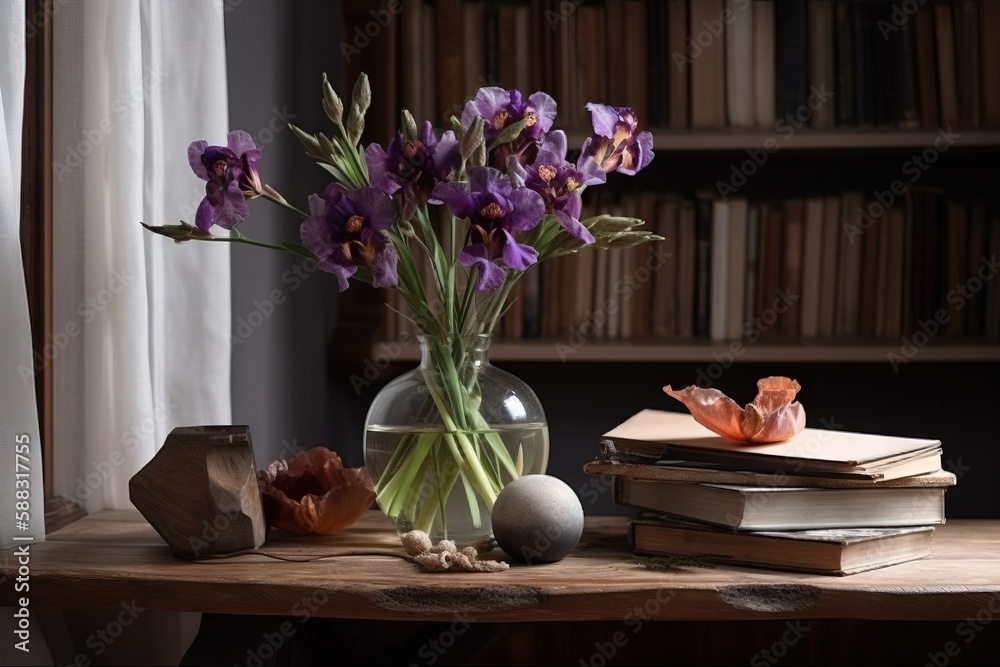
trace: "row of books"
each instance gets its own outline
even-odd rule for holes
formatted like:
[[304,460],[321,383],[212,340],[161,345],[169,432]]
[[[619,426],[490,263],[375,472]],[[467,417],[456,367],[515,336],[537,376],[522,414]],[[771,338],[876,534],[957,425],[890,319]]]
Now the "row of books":
[[[890,127],[905,129],[948,127],[1000,127],[1000,93],[995,84],[1000,76],[1000,46],[990,37],[1000,27],[1000,5],[974,0],[915,3],[906,9],[891,0],[814,0],[799,2],[725,0],[693,1],[647,2],[649,113],[650,123],[675,129],[737,127],[785,128]],[[636,55],[628,66],[644,67]],[[615,11],[609,1],[606,12]]]
[[629,526],[629,544],[636,554],[660,556],[697,556],[734,564],[836,575],[846,575],[921,558],[928,555],[935,525],[945,523],[944,491],[957,482],[954,474],[941,469],[941,441],[808,429],[785,443],[751,446],[735,444],[711,433],[687,414],[645,409],[603,436],[601,456],[584,467],[589,474],[612,476],[616,503],[643,510]]
[[[810,0],[806,2],[776,2],[772,0],[589,0],[585,3],[544,0],[497,2],[482,0],[437,0],[405,4],[397,30],[395,21],[381,30],[382,52],[370,63],[380,80],[376,99],[387,98],[381,106],[393,110],[399,101],[417,116],[443,126],[482,85],[549,91],[560,105],[560,127],[588,129],[587,102],[599,101],[632,106],[646,126],[674,129],[697,128],[807,126],[819,129],[852,126],[1000,128],[1000,44],[992,36],[1000,31],[1000,5],[978,0],[948,0],[902,6],[889,0]],[[348,34],[372,20],[366,1],[346,2]],[[348,58],[349,68],[363,69],[364,50],[355,47],[359,57]],[[394,110],[385,120],[392,129],[397,125]],[[374,127],[382,128],[377,108]]]
[[560,339],[570,336],[628,340],[708,338],[719,341],[781,337],[812,338],[854,337],[896,339],[931,326],[940,337],[1000,337],[1000,282],[992,280],[1000,250],[1000,217],[989,217],[986,204],[948,200],[938,191],[913,188],[887,209],[874,193],[871,199],[856,191],[835,195],[760,202],[737,199],[686,198],[645,192],[623,198],[621,204],[598,203],[584,215],[602,211],[642,217],[665,241],[624,251],[582,251],[529,272],[513,292],[515,298],[504,322],[503,337]]

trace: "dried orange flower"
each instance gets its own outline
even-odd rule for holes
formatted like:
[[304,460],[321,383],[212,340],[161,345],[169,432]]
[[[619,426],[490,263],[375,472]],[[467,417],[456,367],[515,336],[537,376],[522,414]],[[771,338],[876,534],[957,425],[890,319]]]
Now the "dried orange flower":
[[801,404],[793,401],[801,387],[795,380],[778,376],[772,376],[757,381],[758,393],[753,402],[743,408],[716,388],[701,388],[693,385],[680,390],[674,390],[669,385],[663,388],[665,393],[683,403],[698,422],[719,435],[737,442],[772,443],[788,440],[802,431],[806,422],[805,411]]
[[330,533],[346,528],[358,520],[371,505],[375,497],[372,481],[366,468],[346,468],[338,454],[322,446],[299,452],[289,461],[276,460],[265,469],[258,471],[258,480],[263,498],[265,514],[270,526],[296,533]]

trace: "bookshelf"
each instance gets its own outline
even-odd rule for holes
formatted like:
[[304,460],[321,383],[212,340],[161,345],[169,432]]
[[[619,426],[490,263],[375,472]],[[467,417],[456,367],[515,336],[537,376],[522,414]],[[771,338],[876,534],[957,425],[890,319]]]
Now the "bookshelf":
[[[572,330],[586,321],[616,277],[635,270],[647,255],[639,249],[613,263],[581,253],[533,270],[536,282],[522,280],[515,303],[493,340],[491,359],[534,362],[711,362],[739,345],[738,362],[883,363],[920,333],[919,325],[944,307],[950,321],[911,357],[914,362],[1000,362],[1000,281],[989,280],[960,308],[948,303],[951,285],[974,274],[978,261],[1000,250],[1000,160],[1000,48],[993,35],[1000,29],[1000,2],[952,0],[924,3],[901,20],[889,0],[854,1],[598,0],[569,3],[552,0],[429,0],[404,4],[400,15],[347,64],[348,81],[361,71],[372,73],[375,98],[384,100],[370,124],[369,140],[384,140],[395,130],[395,109],[404,106],[442,126],[482,84],[550,92],[560,104],[557,126],[566,130],[572,147],[590,135],[583,104],[592,99],[633,106],[653,133],[657,158],[636,180],[621,179],[585,199],[586,213],[609,212],[644,217],[654,230],[669,229],[669,251],[679,256],[670,282],[654,278],[622,310],[629,321],[601,327],[581,345],[574,345]],[[827,304],[782,318],[767,335],[752,343],[738,332],[768,301],[759,296],[789,279],[798,288],[813,286],[804,298]],[[829,258],[816,253],[838,234],[817,236],[820,223],[807,212],[824,206],[824,230],[851,226],[896,179],[906,187],[854,251],[842,238]],[[402,317],[373,316],[371,307],[359,306],[373,342],[413,340]],[[733,193],[721,193],[718,186],[750,153],[768,146],[768,164]],[[347,34],[370,22],[378,2],[351,0],[344,2]],[[930,149],[951,127],[956,139],[934,155],[933,167],[905,172],[908,161]],[[748,224],[759,254],[751,260],[748,239],[737,248],[729,230]],[[660,226],[665,202],[692,215]],[[738,253],[747,279],[733,282],[731,264]],[[533,316],[525,313],[526,290],[533,290],[539,304]],[[400,362],[418,359],[416,345],[401,345]],[[730,197],[753,213],[733,220]],[[771,251],[765,253],[765,215],[771,215]],[[811,265],[833,261],[835,268],[818,277]],[[811,90],[832,90],[815,105]],[[353,317],[349,300],[342,309],[349,323]],[[674,292],[664,301],[663,283]],[[357,302],[373,298],[358,291]]]

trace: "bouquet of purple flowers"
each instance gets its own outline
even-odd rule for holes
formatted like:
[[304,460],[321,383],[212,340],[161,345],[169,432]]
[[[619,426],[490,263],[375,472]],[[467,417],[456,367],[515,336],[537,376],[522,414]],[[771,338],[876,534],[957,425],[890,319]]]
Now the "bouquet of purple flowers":
[[[402,446],[376,487],[379,505],[398,523],[428,531],[436,513],[422,502],[429,494],[440,506],[458,481],[490,509],[502,486],[522,474],[519,451],[510,451],[482,420],[470,354],[472,337],[491,333],[502,315],[511,289],[521,276],[539,262],[589,248],[623,248],[660,238],[639,229],[641,219],[601,215],[581,220],[583,190],[604,183],[610,171],[633,175],[653,160],[651,133],[637,131],[637,119],[632,109],[589,103],[594,134],[585,140],[575,162],[569,161],[566,133],[553,129],[557,103],[543,91],[526,97],[516,89],[482,88],[465,106],[461,118],[451,117],[451,129],[438,130],[428,120],[418,124],[407,110],[401,111],[402,128],[387,146],[360,144],[371,96],[367,78],[363,73],[355,85],[345,119],[345,105],[324,76],[322,105],[334,128],[331,133],[310,134],[291,126],[309,155],[335,179],[322,193],[309,196],[308,211],[299,210],[261,180],[257,163],[261,155],[247,132],[231,131],[226,147],[195,141],[187,151],[192,170],[207,186],[193,225],[143,226],[177,241],[240,242],[282,250],[316,260],[320,269],[334,275],[342,292],[352,279],[399,291],[414,322],[426,338],[438,377],[431,392],[438,420],[444,427],[439,448],[417,437]],[[249,217],[248,201],[260,198],[276,203],[301,218],[301,244],[267,244],[246,237],[237,227]],[[455,472],[431,494],[419,493],[419,478],[431,456],[450,455]],[[432,224],[431,207],[442,206],[450,212],[450,229],[439,235]],[[434,279],[426,285],[414,257],[426,252]],[[225,237],[212,234],[213,225],[230,231]]]

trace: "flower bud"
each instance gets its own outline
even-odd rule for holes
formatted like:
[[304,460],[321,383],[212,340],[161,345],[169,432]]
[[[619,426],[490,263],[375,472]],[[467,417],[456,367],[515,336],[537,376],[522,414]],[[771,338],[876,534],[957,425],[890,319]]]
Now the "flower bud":
[[410,112],[410,111],[404,108],[401,113],[401,125],[403,134],[405,138],[411,141],[416,140],[418,133],[418,128],[414,118]]
[[482,117],[477,116],[471,125],[462,137],[460,144],[460,150],[463,160],[468,160],[479,147],[484,144],[484,122]]
[[354,105],[358,106],[360,115],[362,119],[371,103],[371,91],[369,81],[367,75],[362,72],[359,76],[354,88],[352,96],[352,114]]
[[323,77],[323,101],[322,105],[325,112],[332,122],[338,125],[342,125],[343,103],[329,82],[326,74],[324,72]]

